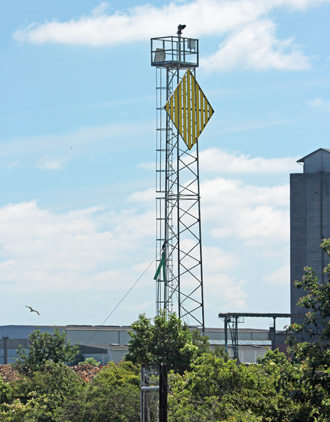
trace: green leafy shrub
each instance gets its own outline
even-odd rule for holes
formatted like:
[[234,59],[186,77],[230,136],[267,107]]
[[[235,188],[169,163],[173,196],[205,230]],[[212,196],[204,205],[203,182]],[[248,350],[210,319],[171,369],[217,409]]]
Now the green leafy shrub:
[[11,401],[13,393],[12,389],[9,383],[4,382],[1,376],[0,377],[0,404],[5,403],[7,403]]
[[78,353],[78,346],[71,346],[68,340],[65,332],[61,333],[58,329],[55,329],[54,333],[49,333],[47,332],[41,333],[40,330],[35,330],[29,337],[29,349],[28,354],[25,349],[20,346],[16,353],[20,356],[17,360],[16,367],[20,372],[27,375],[43,368],[47,361],[51,360],[55,363],[72,363]]
[[79,366],[86,365],[91,365],[97,367],[101,366],[100,365],[100,361],[99,363],[95,358],[91,357],[87,358],[85,360],[78,363]]
[[168,369],[180,373],[190,369],[192,363],[197,356],[208,350],[208,346],[207,338],[203,337],[197,332],[191,332],[174,313],[166,318],[165,314],[160,314],[154,318],[153,322],[144,315],[140,315],[138,321],[134,322],[131,326],[134,331],[129,333],[131,337],[128,354],[124,358],[136,364],[145,364],[158,368],[161,362],[167,364]]

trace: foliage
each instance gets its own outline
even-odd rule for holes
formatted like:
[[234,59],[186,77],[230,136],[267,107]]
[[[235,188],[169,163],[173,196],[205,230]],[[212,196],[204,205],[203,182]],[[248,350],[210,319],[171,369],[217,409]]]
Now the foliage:
[[36,392],[32,392],[28,394],[25,404],[20,399],[16,399],[11,403],[6,403],[2,405],[2,409],[0,411],[0,417],[2,422],[22,422],[49,421],[53,421],[51,414],[47,410],[47,406],[48,398],[45,396],[38,396]]
[[35,371],[31,374],[11,383],[13,400],[2,405],[0,412],[0,420],[6,422],[36,421],[41,422],[108,422],[136,422],[139,417],[140,390],[139,385],[139,369],[130,362],[122,362],[118,364],[111,363],[103,368],[93,380],[88,384],[79,379],[73,370],[62,363],[56,363],[47,360],[42,370]]
[[129,385],[124,385],[116,387],[110,387],[106,389],[88,388],[86,401],[83,407],[78,409],[76,414],[70,417],[70,421],[75,422],[135,422],[139,420],[140,400],[140,393],[139,388]]
[[5,403],[10,401],[12,397],[12,389],[9,383],[4,382],[1,376],[0,378],[0,404]]
[[[295,399],[304,405],[306,409],[306,415],[304,420],[309,421],[319,420],[320,421],[326,421],[330,420],[330,352],[329,347],[330,335],[330,263],[324,269],[327,279],[324,283],[320,282],[311,267],[305,267],[302,280],[295,283],[298,289],[303,289],[307,294],[299,299],[298,305],[302,307],[307,311],[304,319],[301,324],[292,324],[288,329],[290,349],[293,361],[300,365],[301,375],[299,379],[299,385],[296,385],[292,393]],[[330,239],[324,239],[321,244],[322,249],[330,256]],[[299,335],[306,334],[309,338],[309,342],[299,342]]]
[[14,400],[2,406],[1,420],[7,421],[54,421],[59,422],[63,420],[59,416],[62,407],[69,401],[78,401],[83,391],[83,383],[77,376],[73,370],[63,363],[56,363],[50,360],[45,363],[42,370],[34,371],[34,372],[11,383],[12,393]]
[[90,357],[88,358],[85,359],[85,360],[78,363],[79,366],[87,365],[91,365],[97,367],[101,366],[100,365],[100,362],[95,359],[96,358]]
[[89,385],[86,385],[84,399],[74,411],[72,404],[68,404],[62,411],[62,416],[63,420],[69,420],[73,422],[136,422],[139,418],[140,394],[139,381],[139,369],[130,362],[122,362],[118,364],[110,362],[98,374]]
[[197,421],[201,422],[236,421],[276,421],[280,422],[291,421],[291,417],[295,411],[295,407],[289,398],[285,398],[282,394],[278,394],[275,384],[270,376],[261,365],[237,365],[235,361],[219,358],[211,354],[204,354],[193,363],[191,371],[183,374],[172,374],[171,379],[171,394],[169,398],[170,412],[169,422],[184,422]]
[[209,353],[210,351],[210,346],[209,339],[207,336],[201,335],[200,331],[196,329],[196,330],[191,331],[192,337],[192,341],[193,345],[197,346],[198,350],[198,355],[200,355],[204,353]]
[[131,385],[139,388],[140,382],[140,371],[138,367],[131,362],[123,361],[117,364],[113,362],[109,362],[98,374],[93,381],[93,386],[99,388],[118,387],[124,385]]
[[31,374],[35,371],[42,369],[45,365],[47,361],[51,360],[55,363],[71,363],[78,353],[78,346],[71,346],[69,343],[65,332],[62,333],[56,328],[53,334],[47,332],[41,333],[40,330],[35,330],[29,337],[29,350],[28,355],[25,349],[20,346],[16,353],[19,355],[16,365],[17,369],[22,373],[27,374]]
[[[320,348],[320,352],[326,351],[328,349],[327,344],[330,340],[330,281],[330,264],[328,264],[323,271],[327,276],[328,280],[324,283],[320,282],[311,267],[305,267],[303,277],[301,281],[295,281],[296,288],[305,290],[307,294],[299,299],[298,306],[307,309],[304,320],[301,324],[294,324],[289,327],[289,333],[303,333],[308,335],[310,339],[311,349],[316,343]],[[330,256],[330,239],[324,239],[321,245],[322,249]],[[294,343],[294,337],[291,338],[291,343]]]
[[144,315],[140,315],[138,320],[131,325],[134,331],[130,333],[131,339],[129,342],[129,351],[124,359],[140,364],[145,364],[158,367],[160,363],[168,364],[168,368],[175,372],[182,373],[186,370],[190,369],[191,364],[197,356],[205,351],[208,346],[207,338],[203,338],[198,332],[192,333],[182,322],[175,314],[171,314],[167,319],[164,313],[155,317],[152,324],[151,320]]
[[229,360],[229,354],[225,351],[225,347],[224,346],[216,345],[211,349],[210,348],[209,353],[219,358],[225,359],[224,360],[225,362]]
[[35,391],[38,395],[47,397],[47,409],[51,414],[55,414],[66,402],[68,400],[77,400],[83,390],[83,384],[74,371],[64,364],[62,363],[55,363],[52,361],[46,361],[44,368],[40,371],[35,371],[31,377],[27,379],[27,384],[25,387],[26,390]]

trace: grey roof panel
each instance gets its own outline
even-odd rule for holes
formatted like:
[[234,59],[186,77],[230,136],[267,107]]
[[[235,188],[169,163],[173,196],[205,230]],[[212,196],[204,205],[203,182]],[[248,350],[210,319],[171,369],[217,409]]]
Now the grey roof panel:
[[[255,346],[259,347],[264,346],[271,346],[272,342],[271,340],[238,340],[238,345],[241,346]],[[211,345],[225,345],[225,340],[212,340],[210,341],[209,341]],[[228,345],[232,345],[232,341],[230,340],[227,341]]]
[[317,152],[322,150],[330,153],[330,149],[324,148],[320,148],[312,152],[298,160],[297,159],[297,163],[302,163],[306,160],[305,159],[314,154]]

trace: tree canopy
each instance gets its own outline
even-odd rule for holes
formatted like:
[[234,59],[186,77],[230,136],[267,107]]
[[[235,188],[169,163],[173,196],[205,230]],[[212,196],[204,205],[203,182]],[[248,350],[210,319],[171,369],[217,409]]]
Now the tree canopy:
[[[296,288],[305,290],[306,294],[299,299],[298,306],[302,307],[306,310],[304,319],[300,324],[296,323],[291,325],[288,330],[290,349],[291,356],[294,364],[300,363],[300,367],[301,371],[299,379],[300,384],[298,388],[292,392],[296,397],[310,409],[309,416],[317,418],[316,420],[330,420],[330,352],[329,348],[330,344],[330,263],[324,269],[327,279],[325,282],[321,282],[315,274],[311,267],[305,267],[303,276],[301,281],[296,281]],[[325,252],[330,256],[330,239],[324,239],[320,245]],[[303,333],[310,339],[301,343],[298,336]]]
[[56,328],[53,333],[46,332],[42,333],[37,328],[29,337],[29,351],[27,352],[24,348],[20,346],[17,352],[19,356],[16,365],[19,371],[27,374],[43,368],[47,361],[51,360],[55,363],[72,363],[75,358],[78,354],[78,346],[74,346],[70,345],[65,332],[61,333],[59,329]]
[[131,339],[128,346],[129,350],[124,359],[134,362],[133,363],[157,366],[161,363],[167,364],[168,369],[181,373],[189,369],[193,360],[203,351],[207,348],[207,339],[202,337],[198,332],[194,333],[189,330],[175,314],[170,314],[167,319],[165,314],[160,314],[154,318],[153,322],[144,315],[140,315],[138,320],[131,325],[133,332],[130,333]]

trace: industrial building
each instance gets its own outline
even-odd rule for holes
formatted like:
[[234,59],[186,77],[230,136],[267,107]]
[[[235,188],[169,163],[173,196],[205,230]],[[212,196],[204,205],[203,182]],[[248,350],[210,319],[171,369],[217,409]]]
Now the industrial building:
[[295,174],[290,174],[290,221],[291,237],[290,241],[291,263],[291,306],[292,322],[300,322],[306,311],[297,305],[298,299],[306,293],[297,289],[293,283],[297,280],[301,280],[303,275],[303,268],[306,266],[312,267],[316,275],[320,281],[324,281],[324,277],[323,268],[328,264],[329,260],[326,254],[320,247],[323,238],[330,238],[330,149],[319,148],[319,149],[296,161],[303,165],[303,173]]
[[[79,349],[84,358],[93,357],[103,365],[110,361],[118,362],[123,359],[128,350],[128,342],[130,338],[129,334],[130,326],[97,326],[75,325],[60,326],[56,327],[52,326],[41,326],[7,325],[5,326],[0,326],[0,364],[9,363],[15,363],[17,356],[16,350],[20,344],[27,350],[29,345],[28,340],[29,336],[36,328],[43,332],[53,332],[55,328],[65,331],[72,345],[79,345]],[[257,357],[262,356],[267,352],[267,348],[272,348],[273,333],[272,330],[262,329],[239,329],[238,333],[239,351],[239,358],[242,363],[256,363]],[[205,335],[209,337],[209,341],[212,346],[225,346],[225,334],[223,328],[205,328]],[[232,357],[232,341],[228,339],[228,352]]]

